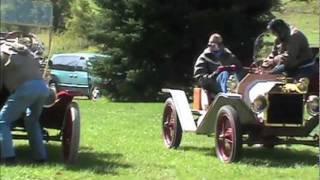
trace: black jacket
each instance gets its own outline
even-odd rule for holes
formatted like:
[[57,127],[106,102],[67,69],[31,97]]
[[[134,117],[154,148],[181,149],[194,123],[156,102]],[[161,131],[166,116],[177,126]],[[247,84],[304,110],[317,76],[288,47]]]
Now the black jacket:
[[217,75],[216,71],[219,66],[236,65],[238,69],[238,70],[242,71],[242,66],[240,62],[236,57],[229,49],[225,48],[224,48],[221,56],[217,58],[212,54],[208,48],[203,51],[203,52],[198,58],[195,64],[194,69],[194,77],[198,82],[200,86],[201,87],[212,92],[214,92],[214,91],[216,84],[216,75]]

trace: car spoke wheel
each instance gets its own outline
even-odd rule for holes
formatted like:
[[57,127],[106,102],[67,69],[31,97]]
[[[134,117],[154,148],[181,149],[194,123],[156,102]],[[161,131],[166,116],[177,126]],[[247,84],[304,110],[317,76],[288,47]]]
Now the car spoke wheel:
[[76,161],[79,146],[80,136],[80,114],[78,104],[74,102],[71,102],[67,109],[64,124],[62,131],[62,148],[63,158],[64,162],[68,163],[72,163]]
[[229,106],[224,106],[219,110],[215,128],[216,132],[215,139],[215,145],[216,153],[219,159],[222,161],[227,163],[232,162],[238,161],[241,153],[242,145],[242,136],[240,127],[240,123],[238,119],[238,116],[236,111],[233,107]]
[[181,141],[182,135],[182,130],[177,114],[175,106],[173,102],[172,98],[168,98],[165,103],[164,113],[163,114],[162,127],[162,131],[164,142],[167,148],[175,148],[179,147]]

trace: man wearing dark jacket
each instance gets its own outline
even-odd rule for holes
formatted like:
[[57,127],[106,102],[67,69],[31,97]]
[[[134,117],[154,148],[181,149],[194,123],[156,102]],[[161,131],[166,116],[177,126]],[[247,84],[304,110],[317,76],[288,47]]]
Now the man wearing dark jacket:
[[220,92],[227,92],[227,81],[229,77],[229,72],[222,69],[222,66],[226,66],[235,65],[235,66],[239,73],[242,69],[241,63],[239,61],[232,52],[228,49],[224,47],[223,42],[222,36],[214,32],[209,39],[208,46],[198,58],[195,64],[194,69],[194,76],[197,81],[201,87],[207,90],[212,93],[216,94]]
[[314,61],[312,61],[312,53],[307,39],[303,33],[294,27],[290,27],[286,22],[281,19],[275,19],[270,21],[267,28],[271,31],[272,34],[276,36],[272,53],[268,56],[263,65],[267,67],[270,66],[275,66],[270,73],[277,74],[287,73],[287,75],[298,78],[303,77],[309,77],[314,71]]

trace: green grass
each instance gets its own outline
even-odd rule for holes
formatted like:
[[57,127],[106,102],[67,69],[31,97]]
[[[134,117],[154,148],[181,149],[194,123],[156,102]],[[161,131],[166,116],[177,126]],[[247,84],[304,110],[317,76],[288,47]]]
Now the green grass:
[[[63,33],[59,34],[55,33],[57,34],[53,34],[51,44],[51,51],[49,55],[50,58],[52,54],[59,53],[64,53],[85,52],[98,52],[98,48],[93,45],[90,44],[91,42],[83,38],[77,37],[76,35],[69,33]],[[37,34],[38,38],[44,43],[46,48],[47,48],[45,54],[48,55],[49,41],[49,32],[45,31],[41,31],[43,32]]]
[[319,14],[320,16],[319,7],[319,2],[315,0],[307,1],[282,0],[283,5],[281,9],[283,10],[279,11],[274,11],[273,13],[276,17],[284,19],[285,21],[301,30],[303,32],[304,32],[308,39],[310,44],[314,45],[319,47],[320,44],[319,39],[319,21],[320,23]]
[[1,180],[12,179],[92,179],[163,179],[167,180],[174,179],[250,179],[254,180],[259,179],[317,179],[319,175],[317,160],[318,149],[306,146],[292,146],[288,148],[283,145],[272,150],[268,150],[256,147],[250,147],[244,146],[242,160],[234,164],[223,164],[217,159],[213,150],[214,146],[214,138],[190,133],[184,134],[181,145],[177,150],[169,150],[164,147],[161,135],[161,119],[163,107],[163,103],[112,103],[102,98],[95,102],[87,100],[78,100],[81,110],[81,143],[78,160],[75,165],[66,165],[61,162],[60,155],[60,143],[48,142],[49,163],[42,165],[34,165],[30,159],[29,147],[25,141],[15,141],[18,160],[17,165],[10,167],[0,166]]

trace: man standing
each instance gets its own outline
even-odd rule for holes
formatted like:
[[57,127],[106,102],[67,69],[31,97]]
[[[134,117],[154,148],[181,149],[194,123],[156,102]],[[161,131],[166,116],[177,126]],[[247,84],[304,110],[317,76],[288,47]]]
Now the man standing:
[[[208,46],[198,58],[195,64],[194,69],[194,76],[197,81],[201,87],[207,90],[211,93],[216,94],[220,92],[227,92],[227,81],[229,77],[229,72],[221,69],[222,66],[226,66],[235,65],[237,69],[238,75],[241,76],[240,74],[242,69],[241,63],[239,61],[235,56],[229,49],[225,48],[223,44],[223,40],[220,34],[214,33],[209,38]],[[237,77],[240,78],[242,77]]]
[[12,43],[6,41],[1,43],[1,51],[0,62],[2,67],[1,69],[1,73],[3,81],[3,85],[10,93],[10,95],[3,106],[0,110],[0,135],[2,135],[1,150],[1,159],[6,163],[14,162],[15,158],[15,153],[13,148],[13,144],[11,132],[11,124],[20,118],[25,114],[26,116],[24,120],[26,130],[27,130],[29,138],[29,143],[33,153],[34,160],[38,162],[44,162],[47,158],[47,154],[43,142],[42,130],[40,126],[39,119],[45,100],[49,94],[49,90],[42,77],[40,70],[40,65],[38,61],[36,61],[29,48],[24,45],[17,42]]

